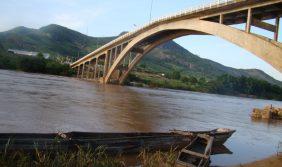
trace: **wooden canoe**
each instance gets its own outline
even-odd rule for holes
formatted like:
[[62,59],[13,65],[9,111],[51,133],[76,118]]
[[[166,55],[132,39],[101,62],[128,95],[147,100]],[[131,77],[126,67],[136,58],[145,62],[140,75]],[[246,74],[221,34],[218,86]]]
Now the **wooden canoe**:
[[[65,150],[65,151],[77,149],[78,146],[83,149],[90,148],[94,150],[99,147],[104,147],[108,153],[117,154],[121,153],[125,154],[130,153],[136,153],[143,149],[147,149],[148,151],[161,150],[165,151],[171,148],[178,148],[180,149],[188,145],[195,137],[199,133],[204,133],[202,132],[198,132],[188,133],[183,131],[179,132],[157,133],[152,132],[148,133],[99,133],[79,132],[57,133],[0,133],[0,150],[8,149],[11,150],[18,150],[31,151],[36,148],[39,150]],[[207,130],[206,134],[210,134],[212,132]],[[225,139],[220,141],[226,141],[228,138]]]

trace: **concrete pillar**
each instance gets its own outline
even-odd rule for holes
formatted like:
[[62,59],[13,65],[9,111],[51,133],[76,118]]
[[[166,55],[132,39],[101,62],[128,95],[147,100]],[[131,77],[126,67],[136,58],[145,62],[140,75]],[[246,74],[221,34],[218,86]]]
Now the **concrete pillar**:
[[103,73],[103,77],[106,77],[108,69],[108,65],[110,52],[111,51],[107,51],[105,56],[104,67]]
[[113,62],[114,62],[117,56],[118,51],[117,53],[118,50],[118,46],[115,47],[115,52]]
[[108,70],[109,70],[112,64],[112,60],[113,54],[112,56],[113,52],[113,47],[111,50],[110,48],[109,59],[108,66]]
[[251,32],[252,16],[252,9],[250,8],[248,9],[247,20],[245,30],[248,34],[249,33]]
[[132,60],[132,52],[130,52],[129,55],[128,66],[129,66]]
[[77,78],[79,78],[80,72],[80,64],[77,68]]
[[224,20],[224,18],[223,14],[220,14],[219,23],[222,24],[223,24]]
[[101,65],[100,67],[98,63],[98,81],[100,79],[101,75]]
[[93,58],[92,61],[91,59],[89,64],[90,70],[90,75],[89,73],[90,77],[88,78],[93,79],[94,79],[94,73],[95,63]]
[[84,75],[85,71],[84,73],[85,67],[85,63],[83,63],[82,68],[81,78],[83,79],[84,77]]
[[276,31],[274,33],[274,40],[277,41],[278,41],[278,37],[279,33],[278,35],[279,31],[279,27],[280,17],[277,17],[275,21]]
[[97,56],[96,60],[94,72],[94,77],[95,81],[97,78],[97,74],[98,66],[98,62],[99,58]]
[[89,61],[87,66],[87,70],[86,77],[88,79],[90,79],[90,61]]

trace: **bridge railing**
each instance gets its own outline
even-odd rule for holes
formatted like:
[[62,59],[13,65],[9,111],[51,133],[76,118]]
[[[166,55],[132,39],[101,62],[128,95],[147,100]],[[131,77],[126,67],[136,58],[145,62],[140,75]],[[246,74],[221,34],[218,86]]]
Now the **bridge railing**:
[[199,12],[209,9],[221,7],[227,5],[244,1],[247,1],[245,0],[217,0],[213,2],[208,4],[204,4],[196,7],[192,7],[180,12],[170,15],[159,18],[152,21],[147,24],[146,24],[141,27],[139,27],[134,30],[123,35],[118,38],[117,38],[109,43],[107,44],[111,45],[111,44],[128,37],[138,32],[139,31],[143,30],[150,26],[159,22],[160,22],[183,16],[188,15]]
[[213,2],[208,4],[204,4],[196,7],[191,7],[183,11],[167,16],[162,17],[154,20],[146,24],[141,27],[136,28],[136,29],[121,36],[115,39],[108,43],[97,49],[93,52],[87,55],[88,56],[97,53],[103,49],[117,42],[126,38],[128,38],[133,35],[140,31],[141,31],[157,23],[176,18],[188,15],[206,10],[214,8],[222,7],[223,6],[232,4],[244,1],[247,1],[245,0],[216,0]]

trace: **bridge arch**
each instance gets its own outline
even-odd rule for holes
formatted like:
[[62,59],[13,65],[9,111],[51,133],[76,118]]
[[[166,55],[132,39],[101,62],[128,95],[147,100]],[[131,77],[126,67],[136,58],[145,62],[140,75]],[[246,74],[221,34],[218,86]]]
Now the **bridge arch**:
[[120,84],[124,82],[128,74],[133,68],[142,58],[145,54],[159,45],[167,41],[183,36],[191,34],[207,34],[217,36],[224,39],[245,49],[262,59],[271,65],[276,69],[282,73],[282,48],[280,43],[271,40],[267,38],[245,32],[235,28],[222,24],[214,22],[206,21],[198,19],[194,19],[192,20],[186,20],[176,21],[159,25],[133,38],[127,45],[119,55],[109,70],[105,78],[105,83],[109,83],[110,79],[120,63],[135,46],[141,43],[147,39],[156,35],[162,32],[168,31],[172,31],[173,33],[169,35],[159,39],[145,47],[143,54],[138,54],[137,60],[132,63],[129,67],[127,71],[123,74],[119,80]]

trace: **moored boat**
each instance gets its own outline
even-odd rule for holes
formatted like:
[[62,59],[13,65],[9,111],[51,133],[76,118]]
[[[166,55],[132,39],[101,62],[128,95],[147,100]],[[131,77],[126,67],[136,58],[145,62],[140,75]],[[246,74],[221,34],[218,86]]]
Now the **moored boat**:
[[214,136],[213,146],[214,145],[221,145],[225,143],[232,135],[232,134],[237,131],[232,129],[226,128],[219,128],[208,131],[187,131],[175,130],[171,130],[172,133],[180,134],[185,135],[193,135],[202,134],[206,134],[210,136]]
[[[141,133],[98,133],[80,132],[58,133],[0,133],[0,150],[4,150],[8,147],[9,150],[20,150],[31,151],[36,148],[39,150],[58,150],[58,149],[67,151],[70,150],[77,149],[77,145],[81,148],[88,148],[95,149],[102,146],[109,153],[116,154],[121,153],[125,154],[130,153],[136,153],[143,149],[146,149],[150,151],[157,150],[168,150],[171,148],[177,148],[181,149],[191,142],[198,134],[212,134],[214,133],[211,131],[202,132],[204,131],[192,132],[191,131],[188,135],[188,131],[178,131],[176,132],[160,133],[156,133],[152,132],[148,133],[143,132]],[[231,137],[219,135],[222,133],[215,133],[215,138],[217,137],[221,139],[220,142],[224,141],[225,142],[228,138],[223,137]]]

